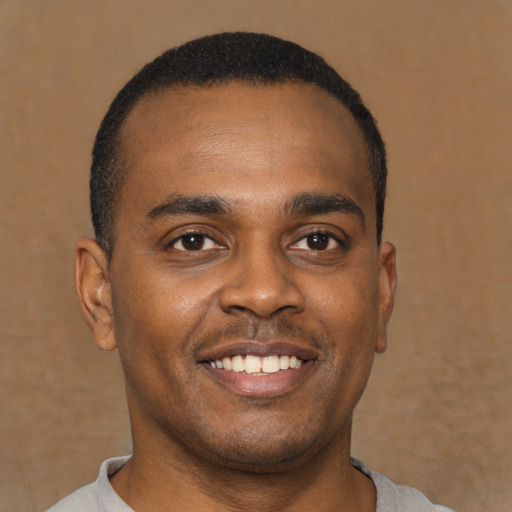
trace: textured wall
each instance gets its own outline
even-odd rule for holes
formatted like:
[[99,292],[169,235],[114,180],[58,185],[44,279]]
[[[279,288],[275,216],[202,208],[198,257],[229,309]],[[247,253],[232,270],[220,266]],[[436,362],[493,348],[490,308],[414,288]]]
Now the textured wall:
[[269,0],[250,1],[90,0],[86,2],[5,0],[0,2],[0,249],[0,403],[0,510],[37,511],[94,477],[102,459],[129,451],[130,441],[121,373],[116,354],[96,351],[80,315],[72,284],[72,249],[75,238],[90,232],[87,199],[89,154],[97,126],[112,96],[141,65],[165,49],[190,38],[220,30],[257,30],[292,39],[321,54],[360,90],[379,121],[389,148],[391,177],[385,235],[399,247],[399,290],[388,353],[377,358],[373,377],[355,418],[354,454],[398,482],[419,486],[433,498],[464,512],[506,512],[512,500],[512,413],[511,402],[512,346],[510,342],[512,213],[511,132],[511,41],[512,3],[508,0],[355,1]]

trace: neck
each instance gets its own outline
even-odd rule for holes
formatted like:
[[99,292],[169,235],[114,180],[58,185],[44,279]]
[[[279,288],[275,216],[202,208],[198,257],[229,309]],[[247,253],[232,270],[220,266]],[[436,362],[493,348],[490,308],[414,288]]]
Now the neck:
[[197,512],[207,510],[215,510],[219,512],[268,512],[278,510],[284,512],[303,512],[314,510],[318,512],[374,512],[376,497],[373,482],[350,465],[350,425],[345,432],[341,432],[326,446],[313,455],[307,454],[300,460],[289,461],[277,470],[266,471],[232,467],[194,454],[174,442],[170,443],[168,437],[145,439],[134,434],[134,449],[133,456],[129,463],[110,479],[118,495],[137,512],[172,512],[176,511]]

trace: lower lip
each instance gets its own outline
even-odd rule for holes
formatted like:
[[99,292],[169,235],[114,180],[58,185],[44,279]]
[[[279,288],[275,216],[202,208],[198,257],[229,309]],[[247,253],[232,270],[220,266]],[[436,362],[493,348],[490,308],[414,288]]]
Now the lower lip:
[[242,372],[236,372],[212,367],[208,363],[203,364],[204,369],[217,381],[236,393],[242,395],[250,397],[276,397],[289,392],[300,384],[310,372],[313,369],[314,361],[307,361],[302,364],[300,368],[294,369],[280,370],[279,372],[263,375],[253,375]]

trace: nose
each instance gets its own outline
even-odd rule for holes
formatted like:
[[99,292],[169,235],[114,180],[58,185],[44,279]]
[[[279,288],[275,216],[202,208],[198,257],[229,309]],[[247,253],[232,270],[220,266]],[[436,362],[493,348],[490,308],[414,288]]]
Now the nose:
[[250,255],[239,254],[232,263],[229,276],[220,292],[220,306],[225,313],[248,312],[261,318],[268,318],[280,312],[300,313],[304,308],[304,297],[294,278],[292,264],[281,254],[276,254],[270,250],[255,252]]

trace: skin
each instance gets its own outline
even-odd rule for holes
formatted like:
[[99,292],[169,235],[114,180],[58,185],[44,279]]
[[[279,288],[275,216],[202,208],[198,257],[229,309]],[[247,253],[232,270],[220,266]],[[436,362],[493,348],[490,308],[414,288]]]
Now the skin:
[[[118,349],[125,374],[134,450],[132,460],[111,479],[115,491],[137,512],[186,510],[303,511],[375,511],[375,490],[372,482],[349,464],[352,413],[366,385],[375,352],[386,350],[386,325],[391,314],[396,283],[395,251],[391,243],[376,244],[374,200],[365,145],[354,119],[339,101],[317,87],[296,84],[256,86],[234,82],[209,88],[180,88],[158,92],[138,102],[122,128],[120,151],[129,173],[120,195],[115,218],[115,244],[111,263],[94,240],[81,239],[76,248],[76,280],[85,318],[92,329],[97,346],[106,350]],[[271,377],[253,377],[211,369],[204,361],[228,354],[298,353],[306,361],[300,370],[287,370]]]

